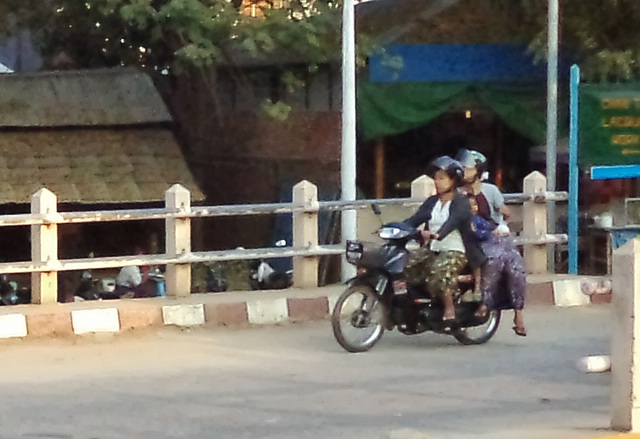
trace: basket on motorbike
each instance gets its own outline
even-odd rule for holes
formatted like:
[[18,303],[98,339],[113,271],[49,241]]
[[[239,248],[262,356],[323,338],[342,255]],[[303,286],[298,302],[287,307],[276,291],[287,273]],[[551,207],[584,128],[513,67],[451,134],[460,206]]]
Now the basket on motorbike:
[[363,241],[347,241],[346,248],[346,258],[348,262],[359,267],[374,269],[383,269],[388,261],[389,259],[389,246],[383,243],[379,243]]

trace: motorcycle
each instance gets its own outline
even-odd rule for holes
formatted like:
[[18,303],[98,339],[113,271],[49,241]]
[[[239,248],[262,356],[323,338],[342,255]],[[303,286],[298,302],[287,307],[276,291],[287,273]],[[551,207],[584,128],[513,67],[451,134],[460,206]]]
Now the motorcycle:
[[250,285],[253,290],[267,290],[284,289],[289,288],[292,284],[292,272],[282,273],[275,270],[268,262],[261,260],[257,268],[250,276]]
[[[380,229],[378,235],[385,243],[380,244],[358,241],[347,241],[346,246],[346,260],[357,267],[357,276],[348,281],[348,287],[338,299],[332,314],[332,326],[334,335],[338,343],[348,352],[363,352],[372,348],[381,338],[385,330],[391,330],[395,327],[404,334],[409,335],[430,331],[453,335],[462,345],[475,345],[485,343],[491,339],[497,330],[501,315],[499,310],[491,311],[481,318],[474,315],[481,303],[458,300],[455,304],[456,318],[454,323],[442,324],[443,305],[431,296],[425,285],[420,286],[408,285],[403,274],[409,255],[408,244],[412,241],[424,246],[424,240],[420,231],[403,223],[388,223]],[[459,275],[458,282],[462,291],[474,289],[474,277],[470,274]]]
[[[121,293],[116,292],[116,280],[112,278],[95,279],[91,270],[86,270],[82,272],[80,282],[74,294],[74,301],[109,300],[121,298]],[[165,296],[166,294],[164,273],[155,266],[149,273],[149,279],[155,282],[156,286],[156,296]]]
[[31,290],[25,287],[21,287],[16,281],[10,281],[6,275],[0,275],[0,306],[5,306],[31,303]]
[[81,275],[80,283],[79,283],[74,295],[74,301],[100,300],[110,298],[116,298],[112,296],[115,289],[115,279],[94,279],[93,275],[91,270],[84,270]]
[[[287,267],[287,262],[280,259],[271,260],[269,261],[262,259],[255,270],[250,274],[250,285],[253,290],[262,290],[285,289],[291,287],[293,283],[292,281],[293,269]],[[275,247],[286,247],[287,243],[284,239],[276,242]]]
[[206,292],[224,292],[228,290],[228,283],[225,271],[221,263],[218,261],[211,264],[213,265],[207,267],[206,274]]

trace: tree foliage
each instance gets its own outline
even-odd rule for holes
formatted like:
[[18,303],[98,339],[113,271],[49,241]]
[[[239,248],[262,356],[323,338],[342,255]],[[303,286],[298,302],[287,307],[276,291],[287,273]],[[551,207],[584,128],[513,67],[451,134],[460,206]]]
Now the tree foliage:
[[[563,50],[580,64],[585,75],[590,81],[623,81],[640,77],[640,6],[639,0],[560,0],[561,21],[560,40]],[[500,0],[500,6],[509,9],[514,20],[521,20],[522,30],[530,33],[531,48],[541,56],[545,56],[547,43],[547,1],[537,0]]]
[[[124,66],[136,66],[149,72],[170,77],[196,77],[209,94],[216,112],[220,116],[220,102],[216,85],[211,79],[217,67],[223,66],[232,74],[240,90],[251,92],[251,81],[237,66],[240,62],[271,59],[282,64],[280,82],[289,93],[304,83],[303,79],[314,73],[319,64],[338,62],[341,55],[341,0],[1,0],[0,5],[0,35],[9,36],[28,29],[44,55],[46,66],[54,68],[82,68]],[[261,104],[267,113],[278,119],[285,119],[291,108],[286,103],[267,99]],[[373,39],[363,35],[358,35],[358,58],[361,66],[374,47]],[[287,68],[286,63],[308,66],[308,72],[302,73]]]
[[[28,28],[51,60],[63,52],[77,67],[131,65],[174,72],[233,64],[237,57],[260,58],[278,53],[300,58],[312,65],[337,60],[340,54],[340,0],[253,0],[258,18],[242,14],[243,0],[1,0],[0,5],[0,33],[9,34]],[[590,80],[625,80],[639,77],[640,70],[640,0],[561,0],[561,43],[565,51],[574,57]],[[547,0],[490,0],[484,6],[499,14],[507,13],[513,23],[517,39],[528,38],[533,50],[541,56],[545,55],[547,32]],[[374,45],[371,38],[361,33],[358,37],[361,56],[370,53]],[[281,2],[285,8],[274,8],[274,2]]]
[[254,7],[259,18],[240,13],[242,5],[239,1],[210,0],[3,0],[0,5],[0,32],[10,34],[20,29],[30,29],[45,53],[51,57],[63,52],[80,67],[99,65],[136,65],[147,68],[159,68],[180,71],[232,63],[237,56],[259,57],[275,53],[285,53],[293,57],[298,56],[312,64],[331,61],[336,57],[336,48],[339,44],[340,4],[326,0],[318,0],[312,3],[302,0],[291,0],[287,7],[276,9],[266,0],[255,3]]

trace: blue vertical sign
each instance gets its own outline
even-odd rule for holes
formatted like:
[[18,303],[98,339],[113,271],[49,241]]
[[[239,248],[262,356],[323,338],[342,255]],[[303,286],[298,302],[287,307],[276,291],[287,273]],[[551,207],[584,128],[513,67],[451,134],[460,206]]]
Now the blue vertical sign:
[[576,65],[571,66],[570,89],[570,124],[569,147],[569,195],[568,218],[568,240],[569,266],[568,270],[569,274],[577,274],[578,270],[578,232],[579,210],[578,204],[579,192],[578,144],[579,140],[579,99],[580,77],[580,68]]

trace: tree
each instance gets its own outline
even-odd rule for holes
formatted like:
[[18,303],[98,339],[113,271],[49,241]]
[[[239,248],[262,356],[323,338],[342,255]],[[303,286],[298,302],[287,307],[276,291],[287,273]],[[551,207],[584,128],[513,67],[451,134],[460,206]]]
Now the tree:
[[[561,43],[564,50],[579,63],[586,78],[592,81],[619,81],[637,79],[640,75],[640,5],[637,0],[561,0]],[[529,32],[528,36],[531,42],[531,48],[542,57],[546,54],[547,34],[547,1],[535,0],[501,0],[495,5],[509,10],[514,20],[521,20],[523,32]]]
[[313,62],[325,62],[331,59],[339,39],[339,4],[324,0],[311,3],[301,0],[293,0],[286,8],[274,9],[268,1],[255,2],[259,18],[241,14],[239,3],[223,0],[90,0],[83,2],[75,0],[4,0],[0,6],[0,32],[7,34],[21,28],[29,28],[48,55],[64,51],[78,64],[83,65],[100,62],[106,65],[135,64],[144,67],[165,67],[180,70],[232,62],[232,51],[243,51],[250,56],[258,57],[278,50],[300,55]]
[[[307,64],[312,72],[318,64],[338,61],[340,56],[340,32],[341,4],[333,0],[280,0],[277,9],[271,0],[254,0],[248,4],[238,0],[3,0],[0,4],[0,34],[10,35],[18,30],[29,29],[41,48],[46,59],[60,67],[61,56],[76,68],[105,66],[134,65],[151,72],[160,72],[166,76],[197,75],[207,82],[217,67],[222,66],[232,69],[238,58],[263,58],[277,54],[291,61]],[[300,84],[300,78],[284,69],[281,79],[289,89]],[[366,36],[361,36],[359,48],[368,53],[373,45]],[[275,103],[266,102],[266,107],[272,110]],[[249,15],[242,12],[245,7],[254,13]],[[241,83],[244,77],[239,74],[234,78]],[[211,92],[215,94],[213,84],[207,84]]]

